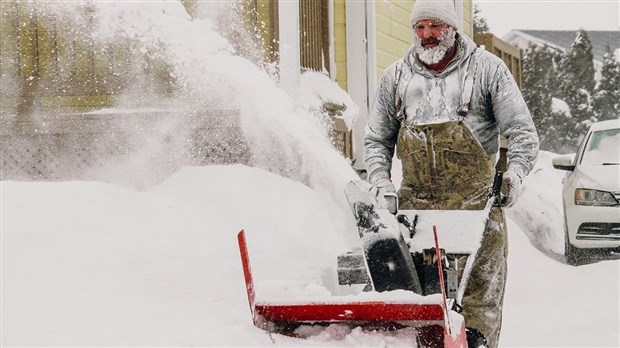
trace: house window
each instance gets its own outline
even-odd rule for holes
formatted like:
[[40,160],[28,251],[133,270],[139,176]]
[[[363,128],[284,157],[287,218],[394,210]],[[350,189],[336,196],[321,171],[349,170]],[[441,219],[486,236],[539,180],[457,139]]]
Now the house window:
[[300,0],[299,4],[300,8],[300,63],[302,68],[317,71],[330,70],[329,47],[329,23],[328,0]]

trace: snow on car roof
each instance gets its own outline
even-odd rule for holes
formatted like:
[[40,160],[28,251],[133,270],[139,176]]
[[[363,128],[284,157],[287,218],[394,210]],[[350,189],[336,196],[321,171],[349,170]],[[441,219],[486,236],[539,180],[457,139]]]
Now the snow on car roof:
[[594,131],[604,130],[607,129],[620,128],[620,118],[617,119],[609,120],[594,123],[589,130]]

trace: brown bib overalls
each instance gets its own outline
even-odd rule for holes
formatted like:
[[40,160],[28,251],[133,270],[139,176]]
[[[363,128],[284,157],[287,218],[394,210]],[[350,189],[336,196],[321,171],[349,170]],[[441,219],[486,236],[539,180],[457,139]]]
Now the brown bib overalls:
[[[400,128],[397,145],[397,153],[402,162],[403,172],[403,179],[399,193],[399,208],[404,209],[431,210],[484,210],[494,177],[494,164],[468,128],[462,121],[447,121],[442,123],[415,125],[405,121]],[[490,347],[497,347],[501,325],[501,319],[507,267],[507,238],[504,214],[500,208],[492,208],[486,227],[485,235],[464,294],[462,303],[466,326],[476,328],[484,334]],[[460,271],[464,267],[467,256],[458,260]]]

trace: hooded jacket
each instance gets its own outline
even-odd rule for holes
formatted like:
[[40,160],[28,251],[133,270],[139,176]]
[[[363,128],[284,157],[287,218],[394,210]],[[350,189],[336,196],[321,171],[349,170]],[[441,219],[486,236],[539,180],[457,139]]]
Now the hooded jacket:
[[538,154],[539,140],[532,118],[518,87],[508,68],[500,58],[485,50],[476,48],[476,44],[469,38],[457,33],[457,41],[458,48],[456,56],[446,68],[438,73],[424,67],[413,52],[413,48],[402,58],[390,66],[384,71],[369,117],[364,140],[365,162],[369,181],[374,184],[378,178],[390,177],[393,156],[401,123],[396,117],[398,97],[402,102],[402,109],[406,117],[405,122],[416,124],[426,124],[460,119],[456,111],[462,104],[464,83],[472,53],[476,55],[473,90],[468,115],[463,119],[466,125],[489,156],[495,156],[499,149],[499,133],[507,139],[508,147],[508,170],[513,170],[522,178],[530,172],[534,165]]

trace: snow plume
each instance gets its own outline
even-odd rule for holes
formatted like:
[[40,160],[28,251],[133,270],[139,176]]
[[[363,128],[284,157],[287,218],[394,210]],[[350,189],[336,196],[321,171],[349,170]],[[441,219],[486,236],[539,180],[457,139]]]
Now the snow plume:
[[[135,12],[113,12],[113,7],[102,3],[102,32],[121,34],[141,43],[146,47],[161,47],[158,52],[173,69],[173,75],[179,90],[175,94],[173,108],[193,110],[233,110],[233,116],[219,120],[225,126],[241,128],[238,143],[248,149],[248,159],[244,164],[264,169],[306,185],[323,201],[328,216],[312,211],[303,211],[313,220],[330,221],[331,231],[320,227],[306,238],[321,240],[321,233],[337,232],[337,239],[352,244],[357,242],[355,225],[343,192],[345,184],[357,176],[349,164],[332,146],[325,130],[307,106],[308,100],[296,100],[279,87],[269,64],[253,61],[261,52],[248,52],[252,46],[242,44],[250,34],[231,35],[236,32],[243,32],[243,27],[234,25],[234,15],[240,10],[235,2],[198,2],[193,19],[173,15],[172,11],[143,11],[141,15]],[[269,187],[266,178],[255,182],[265,187],[244,190],[247,196],[257,195],[266,206],[253,208],[265,217],[272,217],[265,211],[282,214],[278,204],[269,202],[277,192],[265,193]],[[279,244],[281,231],[291,235],[299,234],[299,228],[280,229],[271,218],[269,228],[247,228],[257,231],[267,231],[259,238],[273,241],[272,245]],[[231,182],[230,178],[223,178],[207,186],[223,185],[224,192],[236,192],[251,185],[246,182],[232,188],[222,183]],[[281,204],[288,204],[303,209],[298,197],[290,197],[281,193],[278,198]],[[336,280],[326,276],[322,284],[331,289]],[[333,91],[329,95],[348,104],[353,103]],[[300,274],[313,273],[315,278],[320,278],[323,270],[314,269]],[[309,229],[313,225],[300,218],[295,221]],[[208,192],[208,187],[195,187],[196,192]],[[223,36],[235,36],[240,42],[229,41]],[[261,219],[256,218],[244,225],[249,226]],[[153,3],[135,5],[150,8]],[[300,253],[298,249],[280,252]],[[261,265],[261,258],[257,254],[256,263]],[[281,259],[295,259],[293,255]],[[178,172],[163,184],[176,177]],[[125,18],[122,23],[117,18]],[[235,210],[243,204],[238,203]]]
[[[313,114],[308,109],[297,105],[296,101],[278,86],[269,64],[249,60],[263,53],[247,53],[252,47],[242,44],[248,41],[252,34],[237,35],[241,42],[232,43],[217,32],[218,28],[229,33],[243,30],[239,20],[237,28],[232,24],[239,9],[237,2],[197,2],[193,19],[179,1],[155,2],[90,2],[96,26],[93,31],[93,39],[109,44],[116,42],[131,42],[148,61],[164,63],[167,70],[168,92],[165,99],[156,94],[140,93],[141,89],[147,90],[150,82],[143,79],[139,73],[132,73],[131,79],[138,81],[126,90],[124,95],[116,95],[116,113],[128,110],[144,111],[146,106],[168,116],[159,124],[129,130],[134,142],[141,145],[130,156],[115,160],[97,169],[106,181],[144,188],[162,180],[184,163],[189,155],[184,149],[190,132],[183,129],[196,127],[194,117],[202,112],[222,110],[231,111],[218,119],[216,127],[239,130],[234,145],[246,149],[247,157],[242,163],[264,169],[306,184],[324,196],[327,205],[334,205],[333,213],[344,224],[350,224],[341,214],[350,216],[343,192],[344,184],[357,177],[350,164],[333,146]],[[66,10],[78,13],[83,5],[64,3]],[[346,225],[342,231],[355,230]],[[240,52],[238,47],[244,47],[247,52]],[[163,146],[173,150],[162,152]],[[226,28],[220,22],[229,22]],[[208,14],[205,18],[195,14]],[[106,112],[99,110],[98,115]]]
[[[168,74],[167,99],[140,90],[149,90],[149,84],[139,72],[131,74],[130,80],[136,81],[125,90],[123,95],[116,95],[116,109],[131,109],[141,111],[146,107],[155,108],[164,113],[170,113],[164,124],[155,126],[148,132],[142,129],[132,135],[144,145],[133,157],[115,164],[116,177],[128,177],[132,167],[140,167],[152,159],[153,152],[172,141],[180,146],[188,142],[179,131],[184,122],[194,122],[186,117],[177,117],[178,114],[188,115],[195,111],[229,110],[233,116],[221,118],[219,126],[242,129],[238,145],[249,149],[249,159],[246,163],[301,181],[318,190],[328,192],[341,201],[343,184],[356,176],[348,162],[332,147],[324,129],[318,126],[312,113],[302,107],[278,86],[271,66],[256,57],[264,56],[264,49],[252,44],[255,33],[245,30],[239,16],[240,6],[238,1],[218,2],[194,2],[193,18],[179,1],[162,1],[157,2],[93,2],[89,4],[95,24],[93,39],[106,44],[130,41],[148,61],[164,64]],[[62,8],[69,13],[82,13],[84,4],[63,3]],[[183,163],[183,158],[165,159],[164,163]],[[188,156],[182,151],[172,151],[172,157]],[[235,37],[237,41],[229,42],[224,36]],[[163,176],[170,174],[163,170]]]

